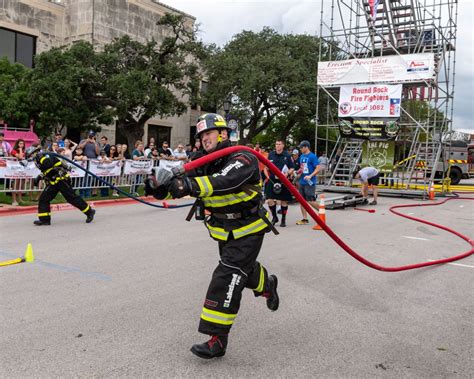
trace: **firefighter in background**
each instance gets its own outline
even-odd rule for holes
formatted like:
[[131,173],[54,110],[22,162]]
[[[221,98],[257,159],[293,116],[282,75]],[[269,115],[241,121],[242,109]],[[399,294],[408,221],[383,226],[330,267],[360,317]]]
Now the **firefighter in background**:
[[40,147],[33,145],[26,150],[26,159],[34,161],[41,173],[34,181],[36,187],[41,179],[45,181],[46,186],[39,198],[38,211],[38,220],[33,221],[36,226],[51,225],[50,203],[56,196],[60,192],[68,202],[83,212],[87,216],[86,223],[90,223],[94,218],[95,210],[88,205],[83,199],[76,194],[72,187],[69,172],[69,168],[58,158],[42,151]]
[[[188,195],[198,198],[187,219],[189,222],[194,212],[197,220],[205,220],[205,224],[211,237],[218,242],[220,261],[213,274],[202,309],[198,331],[211,337],[206,343],[192,345],[191,352],[205,360],[225,355],[230,330],[239,310],[243,288],[252,289],[256,297],[264,297],[268,308],[273,311],[278,310],[279,300],[277,292],[277,276],[268,274],[266,268],[257,261],[265,233],[271,230],[276,231],[268,218],[268,214],[262,204],[259,168],[257,158],[249,152],[241,151],[221,158],[201,167],[195,173],[178,176],[160,169],[157,176],[150,176],[145,182],[146,194],[152,194],[156,199],[179,198]],[[197,137],[201,139],[205,155],[230,146],[230,142],[226,137],[228,128],[224,119],[219,114],[202,114],[197,123]],[[205,209],[210,215],[205,216]]]

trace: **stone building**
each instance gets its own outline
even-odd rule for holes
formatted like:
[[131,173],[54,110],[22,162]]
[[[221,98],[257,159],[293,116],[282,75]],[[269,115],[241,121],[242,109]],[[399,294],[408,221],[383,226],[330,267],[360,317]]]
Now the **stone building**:
[[[34,55],[55,47],[66,45],[82,40],[88,41],[99,47],[117,37],[127,34],[138,41],[143,42],[152,38],[158,41],[163,39],[164,27],[155,25],[158,18],[166,13],[175,13],[183,15],[191,28],[196,21],[194,17],[155,0],[2,0],[0,11],[0,57],[7,56],[10,61],[18,62],[32,68]],[[179,143],[186,143],[192,139],[195,121],[201,112],[199,106],[190,107],[183,115],[164,119],[152,118],[145,125],[144,141],[154,136],[158,144],[167,139],[173,148]],[[117,134],[114,126],[103,126],[101,135],[108,135],[110,143],[125,142],[123,137]]]

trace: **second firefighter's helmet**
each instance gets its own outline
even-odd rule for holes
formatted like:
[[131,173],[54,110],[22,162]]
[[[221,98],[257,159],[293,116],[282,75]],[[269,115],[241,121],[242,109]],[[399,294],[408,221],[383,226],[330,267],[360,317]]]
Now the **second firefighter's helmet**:
[[196,131],[195,138],[199,138],[200,134],[206,131],[213,130],[224,130],[231,131],[227,124],[224,118],[218,114],[212,113],[208,113],[200,116],[196,125]]
[[42,155],[41,152],[41,146],[37,145],[32,145],[26,149],[25,152],[25,158],[28,159],[26,160],[35,158],[38,155]]

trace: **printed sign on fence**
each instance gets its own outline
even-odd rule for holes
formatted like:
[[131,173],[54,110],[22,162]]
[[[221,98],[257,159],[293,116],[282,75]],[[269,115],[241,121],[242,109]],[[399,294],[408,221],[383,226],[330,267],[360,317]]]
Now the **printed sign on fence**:
[[119,176],[121,173],[122,161],[103,162],[96,160],[89,160],[89,171],[98,176],[104,177],[107,176]]
[[160,169],[164,169],[168,171],[170,171],[175,167],[179,167],[183,165],[182,161],[176,161],[164,160],[160,160],[159,163],[159,167]]
[[40,173],[40,170],[35,166],[34,162],[27,162],[26,166],[23,166],[20,162],[16,160],[0,159],[0,178],[7,178],[11,179],[22,178],[29,179],[37,177]]
[[[70,173],[69,171],[70,177],[75,178],[84,177],[85,175],[85,171],[73,165],[66,162],[71,168],[71,169]],[[85,169],[87,169],[87,161],[75,161],[75,162]]]
[[341,117],[400,117],[400,103],[401,99],[402,85],[390,85],[381,84],[377,85],[367,85],[345,86],[340,87],[339,107],[338,116]]
[[147,174],[151,173],[151,170],[153,166],[153,161],[151,160],[139,160],[135,161],[131,160],[127,160],[125,161],[124,170],[124,174]]

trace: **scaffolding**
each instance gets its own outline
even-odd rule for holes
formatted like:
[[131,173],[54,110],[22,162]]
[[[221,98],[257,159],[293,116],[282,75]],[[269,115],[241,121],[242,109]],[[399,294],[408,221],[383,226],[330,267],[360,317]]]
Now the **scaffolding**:
[[[448,169],[443,158],[444,143],[452,131],[458,1],[453,0],[321,0],[320,40],[320,61],[374,58],[398,55],[429,53],[434,54],[434,75],[432,79],[408,82],[402,82],[401,114],[399,121],[400,131],[395,139],[395,163],[393,171],[385,176],[385,184],[392,189],[425,194],[436,179],[443,180]],[[344,138],[340,136],[331,154],[332,170],[326,189],[352,187],[352,177],[361,160],[363,141]],[[318,143],[318,128],[338,128],[337,108],[339,95],[339,86],[318,85],[316,116],[316,147]]]

